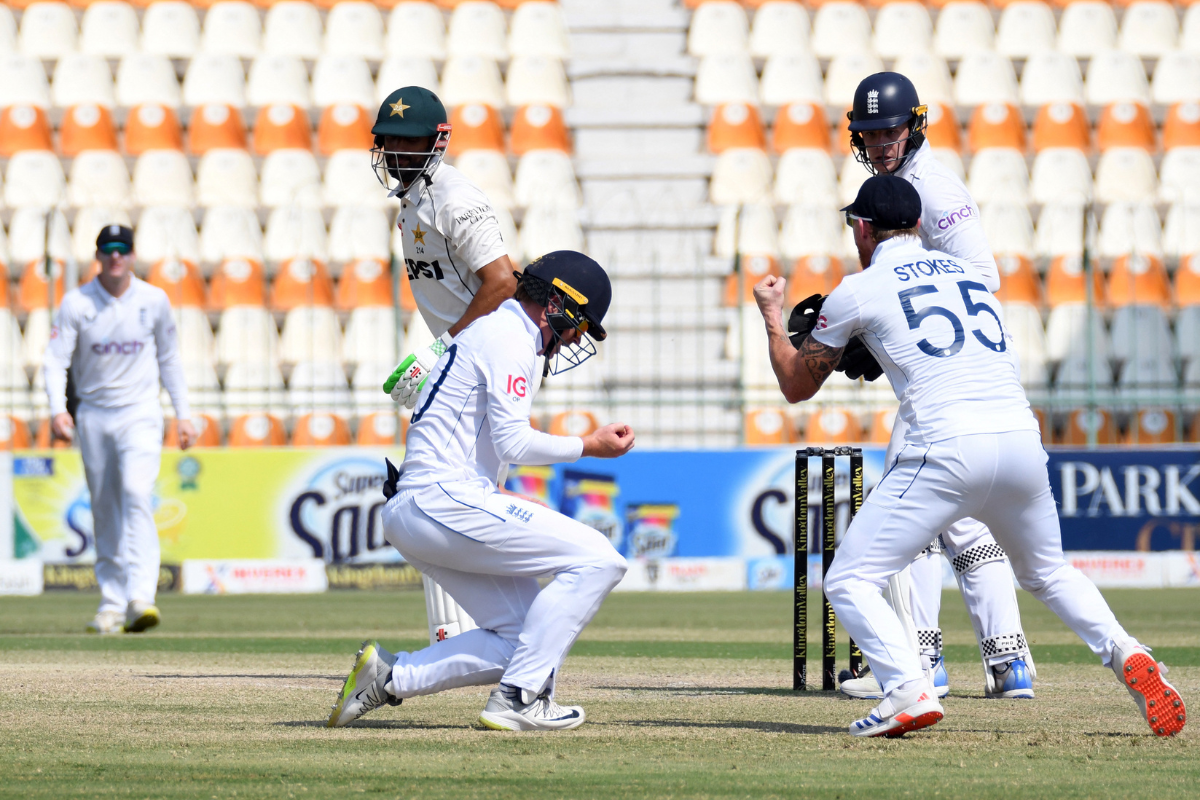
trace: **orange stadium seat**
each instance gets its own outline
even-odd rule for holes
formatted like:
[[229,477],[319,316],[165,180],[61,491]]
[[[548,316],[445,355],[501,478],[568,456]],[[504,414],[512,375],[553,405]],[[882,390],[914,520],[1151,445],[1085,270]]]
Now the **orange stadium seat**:
[[793,264],[788,280],[786,303],[792,306],[813,294],[828,295],[840,283],[844,272],[839,258],[821,255],[799,257]]
[[0,308],[8,309],[10,304],[9,289],[9,276],[8,271],[4,264],[0,261]]
[[1110,305],[1115,306],[1154,304],[1165,308],[1170,305],[1170,282],[1162,260],[1157,256],[1136,253],[1116,257],[1109,272],[1106,297]]
[[115,126],[110,111],[103,107],[91,104],[73,106],[65,112],[62,120],[60,132],[60,149],[64,156],[73,157],[86,150],[117,150],[117,139]]
[[380,411],[367,414],[360,418],[355,443],[360,446],[373,446],[401,444],[405,441],[405,437],[409,426],[409,420],[405,418],[399,418],[395,412],[387,411]]
[[373,120],[363,108],[352,104],[334,104],[323,109],[318,125],[317,137],[318,149],[321,155],[328,156],[339,150],[358,150],[369,149],[373,146],[374,138],[370,132]]
[[[221,445],[221,427],[219,422],[213,415],[201,413],[193,413],[191,421],[197,432],[197,439],[194,446],[201,447],[217,447]],[[172,417],[165,420],[164,447],[168,449],[178,449],[178,420]]]
[[1097,444],[1115,444],[1117,440],[1115,423],[1111,412],[1100,408],[1091,413],[1086,409],[1077,409],[1070,412],[1064,430],[1058,435],[1056,444],[1075,445],[1087,445],[1089,430],[1095,430]]
[[51,129],[45,110],[34,106],[22,105],[5,107],[0,115],[0,157],[9,157],[18,152],[28,150],[53,150]]
[[255,260],[240,258],[226,258],[214,272],[211,281],[210,302],[212,309],[221,310],[236,306],[264,306],[266,298],[263,265]]
[[1156,146],[1154,123],[1147,108],[1137,103],[1122,102],[1108,105],[1102,111],[1097,127],[1097,146],[1102,151],[1115,147],[1140,147],[1154,152]]
[[739,301],[738,290],[739,277],[737,272],[730,273],[726,278],[723,300],[723,304],[729,308],[744,303],[754,303],[753,290],[754,285],[760,281],[768,274],[779,276],[781,272],[777,259],[768,255],[743,255],[740,259],[741,268],[743,275],[743,292]]
[[181,125],[174,111],[162,105],[156,104],[145,104],[131,109],[127,117],[124,130],[125,152],[133,156],[138,156],[149,150],[183,150],[183,139]]
[[348,423],[340,416],[328,413],[305,414],[298,418],[293,433],[292,445],[298,447],[343,446],[352,443]]
[[1177,441],[1176,436],[1177,419],[1173,411],[1161,408],[1144,408],[1139,410],[1131,417],[1128,428],[1120,437],[1120,443],[1125,445],[1170,444]]
[[998,147],[1011,148],[1023,151],[1026,145],[1025,126],[1020,110],[1014,105],[1009,103],[988,103],[977,106],[972,115],[969,125],[968,142],[970,148],[974,153],[986,148]]
[[232,421],[229,433],[228,447],[247,447],[280,446],[287,444],[286,430],[281,420],[274,415],[262,413],[240,415]]
[[750,148],[765,149],[766,143],[765,130],[756,108],[744,103],[727,103],[716,106],[712,113],[707,132],[707,142],[709,151],[714,154],[719,154],[730,148]]
[[488,105],[477,103],[471,103],[458,106],[451,112],[450,119],[452,133],[448,147],[448,154],[455,156],[468,150],[494,150],[503,152],[505,148],[503,120],[498,110]]
[[1200,305],[1200,255],[1194,254],[1182,258],[1175,273],[1175,296],[1177,304],[1181,307],[1191,305]]
[[[1053,259],[1048,270],[1045,288],[1047,302],[1051,307],[1066,303],[1081,303],[1086,301],[1086,286],[1081,257],[1075,256],[1058,256]],[[1093,269],[1093,300],[1097,307],[1105,306],[1104,282],[1099,269]]]
[[1189,102],[1175,104],[1169,108],[1164,121],[1162,132],[1163,140],[1162,145],[1164,150],[1168,150],[1178,147],[1193,147],[1200,146],[1200,103]]
[[199,269],[195,264],[179,259],[164,259],[154,264],[151,268],[147,279],[149,283],[162,289],[167,293],[171,306],[176,308],[187,307],[202,308],[206,306],[206,293],[204,281]]
[[777,445],[795,442],[794,426],[788,416],[780,408],[763,408],[761,409],[748,409],[744,414],[745,445]]
[[572,410],[555,414],[551,417],[548,430],[550,434],[561,436],[586,436],[600,428],[600,423],[592,412],[585,410]]
[[1090,149],[1091,129],[1084,109],[1080,105],[1069,103],[1055,103],[1042,106],[1037,113],[1033,128],[1033,147],[1036,152],[1048,148],[1074,148],[1086,151]]
[[342,310],[350,310],[361,307],[382,306],[392,306],[392,282],[390,266],[381,258],[362,258],[345,265],[337,287],[335,307]]
[[71,447],[71,443],[58,438],[54,438],[52,443],[51,428],[50,420],[44,420],[38,424],[38,430],[36,435],[35,446],[38,449],[63,449]]
[[[28,262],[23,269],[18,286],[18,307],[25,312],[38,308],[43,309],[47,308],[49,300],[49,282],[44,274],[44,259],[38,258]],[[64,265],[62,260],[52,260],[52,270],[55,286],[55,306],[60,304],[64,289],[63,275]]]
[[333,306],[333,284],[325,266],[321,261],[307,258],[293,258],[283,262],[272,284],[270,305],[273,310],[285,311],[302,306]]
[[239,111],[231,106],[220,104],[208,104],[194,110],[190,118],[188,129],[188,150],[195,155],[202,155],[212,149],[228,148],[247,149],[245,128]]
[[1001,286],[995,297],[1002,303],[1019,302],[1041,307],[1043,300],[1041,282],[1033,267],[1032,261],[1027,257],[1019,255],[997,255],[996,259],[1001,279]]
[[783,107],[776,113],[772,134],[772,146],[778,154],[793,148],[812,148],[828,150],[830,146],[830,129],[823,106],[814,103],[796,102]]
[[28,449],[31,443],[31,439],[28,426],[23,420],[11,415],[0,416],[0,449],[7,450]]
[[873,444],[887,445],[890,441],[892,431],[898,410],[894,409],[884,409],[874,412],[871,416],[870,426],[867,435],[866,441]]
[[526,105],[517,109],[513,117],[510,135],[510,148],[515,155],[521,156],[530,151],[552,149],[570,153],[572,149],[571,140],[561,110],[550,105]]
[[809,416],[805,430],[805,441],[811,444],[847,444],[861,441],[862,433],[859,421],[851,410],[843,408],[824,408]]
[[254,152],[264,156],[281,149],[297,149],[310,150],[312,146],[312,133],[307,114],[301,109],[293,105],[278,104],[259,109],[253,130]]
[[401,310],[408,312],[415,312],[417,309],[415,298],[407,275],[407,271],[402,269],[400,272],[400,284],[399,299]]
[[85,267],[81,270],[78,285],[81,286],[89,282],[99,274],[100,268],[99,262],[94,259]]
[[962,150],[961,132],[957,117],[953,107],[947,104],[935,102],[928,104],[926,137],[932,148],[947,149],[958,151]]

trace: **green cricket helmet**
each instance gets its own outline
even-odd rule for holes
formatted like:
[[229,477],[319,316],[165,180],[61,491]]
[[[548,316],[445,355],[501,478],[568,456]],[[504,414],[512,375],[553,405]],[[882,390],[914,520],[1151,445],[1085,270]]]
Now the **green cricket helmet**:
[[[408,86],[392,91],[381,105],[371,132],[375,136],[372,151],[372,164],[377,177],[388,191],[404,191],[421,177],[430,175],[445,153],[451,131],[445,107],[435,93],[420,86]],[[386,150],[384,136],[413,138],[432,137],[432,144],[429,150],[407,151]]]

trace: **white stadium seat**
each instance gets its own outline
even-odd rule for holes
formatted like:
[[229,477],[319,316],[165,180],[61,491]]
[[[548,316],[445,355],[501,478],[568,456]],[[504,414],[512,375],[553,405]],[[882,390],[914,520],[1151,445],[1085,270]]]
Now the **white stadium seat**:
[[0,52],[14,52],[17,48],[17,27],[11,9],[6,5],[0,7]]
[[1192,52],[1200,52],[1200,8],[1194,8],[1191,4],[1184,13],[1179,40],[1179,44],[1182,49]]
[[344,263],[364,259],[380,259],[386,262],[390,258],[389,245],[391,226],[387,213],[380,207],[343,205],[336,210],[331,221],[328,239],[329,258],[336,263]]
[[319,11],[313,3],[294,0],[283,0],[272,5],[266,14],[262,42],[263,51],[270,54],[294,56],[309,59],[316,59],[321,53],[323,27]]
[[[280,345],[280,359],[286,363],[299,363],[309,361],[321,361],[336,362],[341,360],[341,332],[336,313],[332,308],[320,306],[301,306],[288,311],[281,330]],[[292,385],[296,382],[293,374]],[[301,385],[308,383],[302,379]]]
[[[48,216],[45,207],[26,207],[15,210],[10,221],[8,236],[10,257],[13,264],[24,264],[32,260],[44,257],[47,247],[47,237],[46,233],[47,217],[51,216],[49,243],[49,251],[52,258],[65,260],[70,255],[72,248],[70,232],[65,215],[59,210]],[[93,254],[94,252],[95,231],[93,232]],[[39,363],[43,350],[37,354]]]
[[1200,252],[1200,203],[1180,201],[1171,205],[1167,212],[1162,235],[1164,255],[1169,258],[1179,258]]
[[981,149],[972,157],[968,183],[970,193],[977,203],[1027,203],[1029,198],[1029,178],[1023,153],[1015,149],[995,147]]
[[775,202],[786,205],[834,205],[837,201],[837,172],[828,152],[818,148],[792,148],[785,152],[778,161],[774,191]]
[[324,205],[336,207],[354,206],[365,207],[381,207],[389,203],[372,170],[370,151],[342,149],[333,153],[326,161],[322,193]]
[[748,52],[748,32],[749,26],[745,10],[734,0],[720,0],[701,4],[692,15],[687,38],[687,53],[697,57],[732,53],[739,54]]
[[[1067,303],[1051,309],[1046,325],[1047,355],[1049,360],[1056,363],[1073,357],[1080,358],[1085,356],[1088,348],[1087,336],[1089,311],[1083,303]],[[1110,351],[1108,334],[1103,322],[1103,314],[1092,312],[1091,317],[1092,345],[1096,358],[1101,361],[1106,361]]]
[[1075,148],[1046,148],[1037,154],[1032,165],[1030,182],[1032,199],[1035,203],[1077,202],[1081,204],[1090,200],[1092,195],[1092,177],[1086,154]]
[[882,71],[883,65],[879,57],[870,51],[863,52],[850,52],[835,57],[830,63],[826,77],[825,88],[825,103],[839,107],[847,107],[853,102],[854,92],[861,80],[872,74]]
[[1084,207],[1081,199],[1077,202],[1046,203],[1039,214],[1035,238],[1035,251],[1037,256],[1051,259],[1060,256],[1081,256],[1084,230]]
[[564,59],[570,57],[570,43],[561,7],[557,3],[547,2],[526,2],[518,6],[512,14],[508,44],[508,50],[512,56],[525,55],[536,55]]
[[53,59],[63,56],[75,51],[77,46],[77,31],[74,13],[65,2],[35,2],[26,7],[22,15],[18,43],[20,52],[24,55],[40,58]]
[[177,206],[187,208],[194,204],[194,182],[188,159],[182,152],[173,150],[150,150],[138,157],[134,170],[133,185],[133,202],[140,206]]
[[397,342],[396,311],[390,307],[365,307],[353,309],[347,322],[343,343],[343,358],[348,363],[361,365],[355,374],[355,385],[361,381],[361,372],[370,389],[388,401],[380,390],[383,380],[395,367],[399,360]]
[[199,49],[201,29],[195,8],[189,3],[182,0],[160,0],[148,6],[143,15],[142,21],[141,48],[143,53],[179,58],[191,58]]
[[997,52],[1010,57],[1026,57],[1055,48],[1057,30],[1053,12],[1047,3],[1027,0],[1019,0],[1006,4],[1001,14],[996,33],[995,47]]
[[934,103],[953,104],[953,84],[947,64],[941,56],[927,52],[912,52],[900,56],[896,61],[894,69],[909,78],[917,89],[921,102],[927,105]]
[[197,167],[196,200],[200,206],[236,206],[252,208],[258,205],[258,182],[253,160],[246,150],[219,148],[207,151],[201,158]]
[[299,58],[293,56],[261,55],[252,62],[246,87],[246,100],[249,105],[261,107],[279,104],[297,106],[303,109],[308,108],[311,101],[308,75],[303,63]]
[[95,257],[97,232],[107,225],[118,224],[132,227],[128,212],[122,209],[115,209],[92,207],[87,207],[77,210],[73,224],[71,238],[71,252],[76,261],[82,264],[89,264]]
[[769,106],[782,106],[794,103],[824,103],[824,86],[820,66],[815,56],[806,52],[775,55],[769,57],[764,66],[760,88],[762,102]]
[[573,209],[554,205],[538,204],[526,210],[520,234],[520,238],[524,255],[527,260],[533,260],[549,252],[565,249],[572,250],[584,250],[584,239],[577,212]]
[[[250,314],[261,310],[243,307],[226,311],[222,316],[217,335],[219,361],[231,364],[226,375],[224,399],[227,412],[231,417],[247,413],[283,410],[285,397],[283,378],[278,366],[278,335],[271,320],[270,330],[249,324]],[[239,338],[247,343],[245,351],[237,351]],[[228,361],[219,357],[227,353],[235,358]],[[262,358],[250,359],[245,357],[248,352]]]
[[520,55],[515,57],[509,62],[506,86],[507,105],[514,107],[529,105],[545,105],[562,108],[570,105],[570,91],[566,75],[560,60],[553,57],[535,55],[531,56]]
[[994,52],[980,51],[968,54],[960,61],[955,81],[955,97],[957,104],[972,107],[986,103],[1017,103],[1017,81],[1012,65],[1008,58]]
[[1034,257],[1034,228],[1027,205],[1010,203],[993,203],[981,207],[981,215],[984,231],[993,253]]
[[1020,100],[1023,105],[1032,108],[1039,108],[1044,105],[1058,103],[1084,104],[1084,90],[1082,76],[1076,59],[1072,56],[1054,51],[1041,51],[1028,57],[1022,74],[1020,88]]
[[243,0],[223,0],[210,6],[205,15],[203,32],[200,48],[203,52],[227,54],[245,58],[253,58],[260,52],[261,42],[261,25],[258,11],[252,4]]
[[[473,103],[479,103],[497,108],[504,107],[504,91],[499,69],[495,60],[480,55],[465,55],[463,56],[452,56],[447,60],[442,73],[442,98],[448,106],[454,106]],[[376,87],[381,91],[383,87]]]
[[823,58],[833,58],[840,54],[855,52],[869,52],[871,48],[871,27],[869,18],[864,7],[857,3],[840,0],[821,4],[815,15],[811,40],[814,53]]
[[13,54],[0,55],[0,108],[16,105],[29,105],[45,109],[51,105],[49,85],[44,68],[40,60],[29,56]]
[[137,16],[132,6],[127,3],[110,0],[100,0],[87,7],[82,17],[79,44],[80,51],[85,53],[116,58],[139,48],[139,28]]
[[295,417],[311,413],[344,414],[352,405],[353,399],[339,358],[317,363],[305,361],[297,363],[289,380],[288,402]]
[[214,206],[205,211],[199,242],[201,261],[211,264],[218,264],[227,258],[251,259],[260,262],[264,260],[262,230],[256,214],[249,208],[234,206]]
[[[966,178],[966,171],[961,157],[957,150],[946,148],[931,148],[931,154],[958,177],[965,182]],[[931,112],[931,119],[933,115]]]
[[[861,186],[871,175],[854,157],[843,158],[839,175],[839,189],[838,206],[844,206],[853,202]],[[846,231],[850,231],[849,227],[844,226]]]
[[1173,50],[1176,46],[1179,33],[1179,23],[1174,7],[1169,3],[1162,0],[1138,0],[1129,5],[1123,16],[1118,41],[1118,48],[1142,56],[1161,56]]
[[1102,106],[1117,102],[1134,102],[1149,106],[1149,89],[1144,68],[1140,58],[1132,54],[1115,50],[1108,50],[1095,54],[1089,62],[1086,79],[1086,96],[1088,103]]
[[502,208],[511,208],[515,205],[512,176],[505,155],[493,150],[470,150],[459,154],[453,164],[469,179],[482,189],[493,205]]
[[695,82],[695,101],[704,105],[715,105],[727,103],[744,103],[757,106],[759,101],[758,90],[758,81],[754,66],[748,54],[719,54],[700,59]]
[[323,109],[329,106],[348,102],[369,109],[375,104],[375,86],[369,66],[363,58],[356,56],[324,56],[317,61],[312,75],[312,103],[315,107]]
[[1173,148],[1164,155],[1161,167],[1162,181],[1159,191],[1159,202],[1168,203],[1183,201],[1191,203],[1200,202],[1200,147]]
[[1182,102],[1200,102],[1200,54],[1184,51],[1171,51],[1158,58],[1154,71],[1151,86],[1151,95],[1155,104],[1170,105]]
[[462,56],[480,56],[496,61],[502,61],[508,57],[505,20],[502,11],[494,3],[477,0],[468,0],[457,5],[451,15],[447,40],[447,53],[452,58]]
[[5,175],[4,188],[5,205],[11,208],[35,207],[42,208],[55,206],[65,198],[65,178],[60,160],[50,151],[25,151],[16,153],[9,159]]
[[1116,47],[1117,24],[1111,5],[1100,0],[1078,0],[1069,4],[1063,11],[1059,25],[1058,50],[1075,56],[1089,57]]
[[287,206],[273,209],[268,218],[264,239],[264,255],[269,262],[280,262],[297,258],[311,258],[324,262],[328,260],[328,241],[324,221],[319,209],[311,207]]
[[731,148],[717,156],[714,164],[710,189],[710,201],[716,205],[758,202],[767,199],[770,194],[772,178],[772,168],[769,160],[763,151],[751,148]]
[[181,92],[174,68],[166,55],[149,53],[132,53],[121,60],[118,67],[115,91],[115,98],[118,106],[129,108],[139,105],[155,104],[174,109],[180,106]]
[[324,52],[329,55],[353,56],[373,60],[381,60],[384,56],[384,24],[378,9],[373,3],[358,1],[336,3],[328,13],[324,43]]
[[782,255],[789,260],[807,256],[834,256],[840,254],[843,219],[832,204],[790,206],[781,226],[779,241]]
[[72,160],[69,177],[67,195],[69,204],[75,207],[90,206],[124,207],[130,200],[130,178],[123,158],[116,151],[91,150],[82,152]]
[[1012,337],[1015,350],[1019,359],[1022,384],[1028,388],[1044,388],[1048,382],[1045,335],[1040,315],[1035,307],[1022,303],[1010,303],[1003,306],[1004,327]]
[[993,49],[995,32],[991,12],[985,4],[976,0],[954,0],[941,8],[938,16],[933,51],[944,58],[960,58],[970,52]]
[[751,55],[762,58],[811,52],[809,16],[807,12],[799,2],[772,0],[763,4],[755,11],[748,47]]
[[1176,336],[1177,342],[1176,351],[1178,355],[1189,367],[1193,367],[1200,362],[1200,305],[1194,305],[1180,308],[1176,320]]
[[445,26],[441,12],[432,2],[405,2],[396,4],[389,16],[387,31],[386,50],[389,57],[427,58],[439,60],[446,59]]
[[63,108],[85,104],[91,104],[112,108],[114,104],[114,98],[112,78],[107,61],[103,56],[76,53],[65,55],[58,60],[54,70],[51,86],[53,105]]
[[885,4],[877,13],[875,21],[874,49],[882,58],[894,58],[910,52],[928,52],[931,48],[933,26],[929,14],[924,5],[913,0]]
[[579,208],[581,201],[570,156],[558,150],[533,150],[522,156],[517,166],[514,184],[514,198],[518,207],[526,207],[540,203],[555,204],[570,208]]
[[183,85],[183,104],[192,107],[215,103],[241,108],[245,106],[245,75],[240,61],[235,55],[200,53],[190,61],[185,74]]
[[1162,258],[1161,222],[1153,206],[1146,203],[1112,202],[1106,206],[1100,222],[1097,248],[1101,257],[1114,258],[1134,253]]
[[274,151],[264,159],[262,165],[260,198],[262,205],[271,208],[286,206],[306,206],[319,207],[321,203],[321,181],[319,168],[313,154],[308,150],[288,148]]
[[150,207],[141,211],[135,231],[135,247],[139,261],[145,264],[152,264],[165,259],[178,259],[196,263],[200,261],[198,235],[190,210],[178,207]]
[[1157,194],[1157,178],[1153,161],[1149,153],[1140,147],[1113,147],[1102,154],[1097,165],[1095,184],[1095,198],[1099,203],[1122,202],[1152,202]]
[[388,58],[381,64],[376,84],[375,106],[381,104],[391,92],[398,88],[413,85],[428,89],[438,95],[442,95],[438,74],[433,61],[426,57],[410,57],[400,56]]
[[739,206],[725,206],[722,210],[714,240],[714,254],[723,258],[731,258],[737,253],[753,256],[764,256],[777,257],[779,253],[778,233],[779,229],[773,208],[769,203],[758,202]]

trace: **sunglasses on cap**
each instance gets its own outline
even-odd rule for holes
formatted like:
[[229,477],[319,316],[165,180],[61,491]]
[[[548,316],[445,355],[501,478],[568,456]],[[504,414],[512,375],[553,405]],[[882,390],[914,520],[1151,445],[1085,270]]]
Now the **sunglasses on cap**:
[[871,218],[864,217],[856,215],[847,210],[845,213],[845,224],[850,227],[853,227],[855,220],[860,220],[868,222],[872,222]]
[[110,242],[103,245],[99,248],[100,252],[111,255],[116,254],[127,255],[132,252],[132,247],[122,242]]

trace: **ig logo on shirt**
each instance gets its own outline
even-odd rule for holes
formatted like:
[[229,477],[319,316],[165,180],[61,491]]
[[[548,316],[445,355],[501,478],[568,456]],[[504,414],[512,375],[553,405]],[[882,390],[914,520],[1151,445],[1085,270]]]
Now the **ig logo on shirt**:
[[528,387],[526,378],[523,376],[516,376],[508,375],[506,392],[513,395],[518,398],[523,398],[526,396]]

